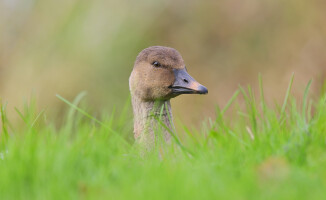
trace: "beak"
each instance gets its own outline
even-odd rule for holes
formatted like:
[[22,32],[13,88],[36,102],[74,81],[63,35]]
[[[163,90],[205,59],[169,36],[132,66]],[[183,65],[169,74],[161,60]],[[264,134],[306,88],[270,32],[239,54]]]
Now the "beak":
[[189,75],[185,68],[183,69],[173,69],[173,70],[175,77],[175,81],[172,86],[169,87],[171,88],[173,94],[207,94],[208,92],[207,88],[204,86],[200,84],[193,78]]

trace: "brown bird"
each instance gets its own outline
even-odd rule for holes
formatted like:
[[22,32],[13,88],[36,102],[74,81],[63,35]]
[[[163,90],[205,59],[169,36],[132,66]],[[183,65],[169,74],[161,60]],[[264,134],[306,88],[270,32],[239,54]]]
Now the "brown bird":
[[158,131],[160,125],[158,118],[171,130],[173,130],[174,126],[172,122],[172,114],[171,110],[170,99],[182,94],[204,94],[208,93],[207,88],[200,84],[193,78],[188,73],[184,63],[183,59],[178,51],[172,48],[160,46],[152,46],[141,51],[137,57],[131,74],[129,80],[129,85],[131,94],[134,117],[134,135],[136,142],[142,144],[148,152],[149,151],[154,148],[160,139],[160,138],[167,143],[170,143],[171,136],[167,130],[165,129]]

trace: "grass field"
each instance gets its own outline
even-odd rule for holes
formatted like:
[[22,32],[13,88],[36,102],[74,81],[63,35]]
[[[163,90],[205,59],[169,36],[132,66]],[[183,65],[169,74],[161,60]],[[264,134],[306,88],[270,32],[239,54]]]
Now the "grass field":
[[[60,125],[46,117],[46,111],[37,111],[34,101],[27,103],[24,109],[16,110],[24,123],[23,125],[12,125],[7,119],[5,102],[1,106],[1,118],[2,124],[0,153],[0,199],[288,199],[326,199],[326,94],[313,101],[308,98],[309,83],[301,99],[294,99],[291,94],[292,79],[283,102],[280,106],[269,106],[265,101],[260,78],[260,93],[255,96],[250,88],[239,88],[224,108],[216,108],[216,119],[206,119],[199,131],[184,126],[184,130],[176,135],[181,139],[173,142],[177,147],[159,157],[157,151],[146,157],[140,157],[138,150],[131,139],[132,135],[132,123],[128,106],[119,114],[104,115],[96,119],[86,112],[83,106],[77,107],[83,96],[79,95],[72,103],[67,102],[67,112],[62,118]],[[67,101],[59,96],[60,100]]]

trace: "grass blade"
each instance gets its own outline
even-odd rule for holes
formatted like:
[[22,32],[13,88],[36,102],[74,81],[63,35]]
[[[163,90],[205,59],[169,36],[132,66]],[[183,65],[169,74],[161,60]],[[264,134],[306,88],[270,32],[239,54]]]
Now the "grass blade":
[[236,90],[236,91],[231,98],[227,103],[225,107],[222,109],[221,114],[223,115],[231,105],[237,97],[239,93],[239,90]]
[[306,120],[307,116],[306,118],[307,104],[308,94],[312,81],[313,80],[310,80],[307,85],[305,89],[303,99],[302,112],[302,116],[305,122],[306,122]]
[[287,89],[286,95],[284,100],[283,105],[281,109],[280,117],[280,121],[281,121],[285,113],[285,111],[287,104],[290,93],[292,88],[294,77],[294,73],[292,73],[292,74],[289,85]]
[[64,98],[57,94],[56,97],[78,111],[79,112],[88,118],[94,121],[100,125],[107,129],[111,132],[113,133],[120,138],[123,142],[129,146],[131,145],[119,134],[110,127],[105,124],[99,120],[92,116],[82,109],[70,102]]

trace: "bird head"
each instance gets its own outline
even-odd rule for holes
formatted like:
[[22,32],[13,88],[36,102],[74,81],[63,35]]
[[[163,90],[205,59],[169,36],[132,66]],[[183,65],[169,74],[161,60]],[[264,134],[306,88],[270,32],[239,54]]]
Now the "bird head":
[[183,59],[178,51],[172,48],[160,46],[152,46],[141,51],[136,59],[133,70],[129,79],[129,84],[132,95],[135,95],[145,101],[166,100],[182,94],[207,94],[208,92],[207,88],[202,85],[189,75],[185,66]]

